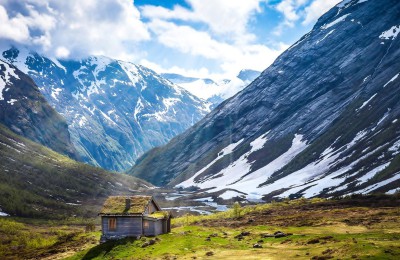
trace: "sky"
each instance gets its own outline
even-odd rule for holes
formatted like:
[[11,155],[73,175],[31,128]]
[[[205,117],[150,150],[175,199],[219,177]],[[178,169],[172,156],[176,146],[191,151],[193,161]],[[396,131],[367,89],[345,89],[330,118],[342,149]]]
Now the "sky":
[[264,70],[285,50],[311,29],[319,17],[342,0],[133,0],[70,0],[66,1],[54,0],[0,0],[0,44],[22,45],[51,57],[62,59],[73,59],[82,58],[92,55],[100,55],[141,64],[161,73],[177,73],[186,76],[217,79],[234,77],[242,69]]

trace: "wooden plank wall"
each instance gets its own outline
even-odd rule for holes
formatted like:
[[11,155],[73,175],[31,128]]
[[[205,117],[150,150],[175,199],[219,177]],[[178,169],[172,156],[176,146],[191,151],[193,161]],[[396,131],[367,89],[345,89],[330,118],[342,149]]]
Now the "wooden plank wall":
[[102,226],[103,234],[107,236],[138,236],[142,235],[142,218],[140,217],[116,217],[117,222],[116,225],[116,229],[114,230],[109,230],[108,225],[108,221],[109,217],[104,217],[103,215],[102,220]]

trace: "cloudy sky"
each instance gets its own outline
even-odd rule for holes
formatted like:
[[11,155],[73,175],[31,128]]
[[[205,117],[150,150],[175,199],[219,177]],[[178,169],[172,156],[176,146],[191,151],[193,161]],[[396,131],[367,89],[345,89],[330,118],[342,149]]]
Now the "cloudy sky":
[[311,29],[318,17],[342,0],[133,0],[70,0],[66,1],[54,0],[0,0],[0,44],[21,44],[52,57],[65,58],[80,58],[89,55],[103,55],[142,64],[160,72],[172,72],[190,76],[220,78],[235,75],[242,69],[264,70],[278,55]]

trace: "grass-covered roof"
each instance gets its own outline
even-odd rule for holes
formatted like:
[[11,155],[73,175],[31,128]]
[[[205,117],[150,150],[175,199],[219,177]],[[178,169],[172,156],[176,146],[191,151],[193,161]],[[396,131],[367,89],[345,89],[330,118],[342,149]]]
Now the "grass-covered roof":
[[[110,196],[105,202],[101,211],[99,215],[129,215],[142,214],[150,202],[153,196]],[[129,198],[129,204],[126,203]]]
[[170,215],[171,214],[167,211],[157,211],[153,213],[147,216],[150,217],[158,219],[164,219],[169,217]]

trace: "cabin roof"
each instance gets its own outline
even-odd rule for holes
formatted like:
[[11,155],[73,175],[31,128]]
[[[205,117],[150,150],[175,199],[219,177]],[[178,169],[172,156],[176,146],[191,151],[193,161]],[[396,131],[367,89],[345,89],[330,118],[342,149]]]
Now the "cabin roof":
[[[110,196],[105,202],[101,211],[98,215],[142,215],[145,211],[148,206],[153,199],[152,196],[139,196]],[[154,202],[157,208],[159,206]]]
[[168,219],[170,217],[170,213],[167,211],[157,211],[149,215],[147,216],[149,217],[159,219]]

